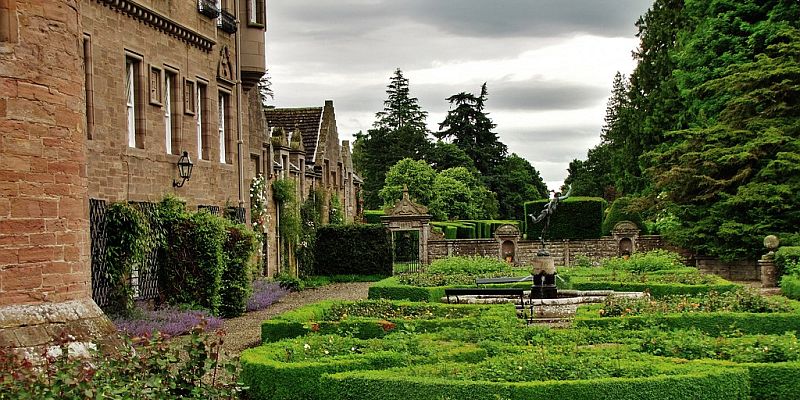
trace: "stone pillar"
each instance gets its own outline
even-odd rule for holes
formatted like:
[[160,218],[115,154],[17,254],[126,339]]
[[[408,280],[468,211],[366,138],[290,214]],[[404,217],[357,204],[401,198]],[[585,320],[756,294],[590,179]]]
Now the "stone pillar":
[[768,251],[758,262],[761,283],[763,288],[770,288],[777,287],[777,271],[774,258],[774,251],[779,247],[779,241],[777,237],[773,235],[769,235],[764,238],[764,246]]
[[114,328],[91,299],[91,287],[86,160],[85,105],[80,18],[80,2],[76,0],[10,0],[15,6],[10,17],[18,21],[18,35],[15,42],[0,42],[0,196],[0,346],[31,349],[47,345],[63,332],[79,339],[108,335]]
[[761,285],[764,288],[772,288],[777,287],[777,270],[774,259],[763,259],[758,260],[758,264],[759,268]]

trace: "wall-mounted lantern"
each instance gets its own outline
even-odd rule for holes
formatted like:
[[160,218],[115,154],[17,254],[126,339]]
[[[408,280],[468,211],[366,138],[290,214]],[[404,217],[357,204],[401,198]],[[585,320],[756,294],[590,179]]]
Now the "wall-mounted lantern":
[[182,180],[179,184],[176,180],[173,180],[173,187],[182,187],[185,182],[190,179],[192,173],[193,165],[191,161],[188,156],[188,152],[184,151],[183,154],[177,163],[179,171],[179,175]]

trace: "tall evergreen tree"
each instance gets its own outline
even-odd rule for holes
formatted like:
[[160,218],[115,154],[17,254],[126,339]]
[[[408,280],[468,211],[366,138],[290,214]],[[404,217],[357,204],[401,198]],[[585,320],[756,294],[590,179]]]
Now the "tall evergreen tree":
[[420,159],[426,154],[431,145],[425,122],[427,113],[420,108],[417,98],[410,96],[409,81],[398,67],[392,77],[386,91],[387,95],[383,110],[376,114],[376,120],[372,128],[365,134],[361,133],[357,134],[354,146],[359,152],[354,157],[364,179],[365,205],[369,208],[376,208],[383,205],[378,193],[383,186],[386,174],[389,168],[403,158]]
[[490,175],[503,160],[507,153],[507,146],[500,141],[497,134],[493,130],[496,126],[483,109],[488,96],[487,86],[485,82],[481,87],[481,91],[479,97],[471,93],[462,92],[451,96],[447,99],[452,107],[443,122],[439,124],[440,131],[433,134],[439,139],[451,139],[454,144],[463,150],[473,160],[478,171],[484,175]]

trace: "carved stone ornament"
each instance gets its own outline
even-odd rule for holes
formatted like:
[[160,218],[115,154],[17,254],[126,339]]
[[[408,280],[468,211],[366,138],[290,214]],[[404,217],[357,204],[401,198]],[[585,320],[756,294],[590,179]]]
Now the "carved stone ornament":
[[636,232],[640,231],[640,230],[636,224],[630,221],[620,221],[613,227],[612,232]]
[[394,216],[419,215],[424,215],[428,214],[428,210],[425,206],[415,203],[410,200],[407,186],[404,186],[402,199],[395,204],[388,212],[387,215]]
[[230,58],[230,52],[228,46],[223,46],[220,51],[220,57],[218,67],[218,78],[228,81],[233,81],[233,75],[232,66]]
[[515,237],[520,235],[520,231],[516,226],[509,224],[505,224],[498,227],[495,231],[495,236],[500,237]]

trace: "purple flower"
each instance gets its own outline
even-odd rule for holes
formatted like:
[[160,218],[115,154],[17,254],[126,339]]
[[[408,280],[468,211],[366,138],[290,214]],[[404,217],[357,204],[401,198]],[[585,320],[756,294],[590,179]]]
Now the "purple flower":
[[134,312],[134,317],[126,318],[118,318],[113,321],[119,331],[131,336],[143,336],[157,331],[170,336],[176,336],[188,333],[194,327],[198,325],[204,320],[207,322],[206,330],[213,331],[222,327],[222,319],[212,316],[207,311],[193,310],[182,310],[170,307],[157,310],[146,310],[140,309]]
[[284,296],[289,293],[289,291],[280,287],[278,283],[274,282],[269,282],[262,280],[257,280],[253,282],[253,293],[247,304],[247,311],[254,311],[264,309],[277,301]]

